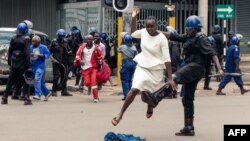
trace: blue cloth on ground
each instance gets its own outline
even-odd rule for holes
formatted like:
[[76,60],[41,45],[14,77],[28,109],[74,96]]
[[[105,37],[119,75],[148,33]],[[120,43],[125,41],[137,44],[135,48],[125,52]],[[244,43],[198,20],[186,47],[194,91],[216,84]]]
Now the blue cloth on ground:
[[146,140],[145,138],[137,137],[131,134],[123,134],[117,133],[117,134],[113,132],[109,132],[105,135],[104,140],[105,141],[146,141]]

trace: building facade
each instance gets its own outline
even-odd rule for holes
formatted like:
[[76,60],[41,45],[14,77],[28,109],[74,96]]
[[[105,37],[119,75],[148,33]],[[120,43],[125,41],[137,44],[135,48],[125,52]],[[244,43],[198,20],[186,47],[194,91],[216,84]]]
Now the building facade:
[[[96,27],[101,32],[107,32],[111,36],[117,36],[117,21],[118,13],[111,7],[106,6],[102,0],[0,0],[0,17],[3,17],[0,21],[0,27],[15,27],[19,22],[27,19],[32,21],[35,29],[42,31],[48,34],[51,38],[55,37],[56,30],[59,28],[63,28],[69,31],[70,27],[75,26],[79,27],[86,36],[90,27]],[[223,28],[223,19],[216,19],[216,4],[233,4],[235,8],[235,14],[234,18],[226,20],[226,28],[223,32],[227,33],[231,30],[243,35],[243,40],[250,41],[250,21],[248,18],[250,14],[248,8],[250,5],[250,0],[208,0],[207,32],[209,34],[213,25],[218,24]],[[135,0],[135,5],[138,5],[141,9],[141,13],[138,20],[138,29],[143,27],[144,20],[147,16],[151,15],[156,17],[158,21],[158,29],[163,31],[167,30],[165,28],[168,23],[169,14],[165,6],[168,2],[164,0],[150,0],[146,2],[141,0]],[[199,0],[183,0],[176,3],[175,6],[176,28],[179,33],[183,33],[185,32],[184,28],[185,20],[189,15],[198,15],[198,9],[202,9],[204,7],[199,7]]]

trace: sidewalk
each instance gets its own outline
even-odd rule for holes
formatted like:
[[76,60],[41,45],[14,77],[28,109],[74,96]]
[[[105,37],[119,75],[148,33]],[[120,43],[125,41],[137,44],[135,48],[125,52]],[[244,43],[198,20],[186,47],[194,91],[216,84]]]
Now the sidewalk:
[[[122,88],[121,86],[117,86],[117,78],[116,76],[112,76],[111,79],[114,85],[116,86],[111,86],[109,82],[106,83],[102,88],[102,90],[100,90],[100,94],[108,96],[122,95]],[[213,78],[210,83],[210,88],[211,86],[212,90],[204,90],[203,88],[204,84],[204,80],[202,79],[199,83],[197,87],[196,94],[196,96],[208,96],[215,95],[216,91],[218,88],[218,84],[220,83],[215,80]],[[228,95],[236,95],[234,94],[240,95],[240,90],[239,88],[233,80],[231,82],[227,84],[227,86],[222,90]],[[75,82],[75,79],[70,79],[72,80],[68,80],[68,90],[72,92],[78,92],[81,94],[86,94],[87,91],[85,87],[85,91],[82,93],[79,92],[78,86],[74,86]],[[247,89],[250,89],[250,84],[249,82],[245,82],[245,86],[243,86]],[[181,89],[181,85],[179,85],[178,87],[178,91],[179,93]],[[248,94],[247,92],[246,94]]]

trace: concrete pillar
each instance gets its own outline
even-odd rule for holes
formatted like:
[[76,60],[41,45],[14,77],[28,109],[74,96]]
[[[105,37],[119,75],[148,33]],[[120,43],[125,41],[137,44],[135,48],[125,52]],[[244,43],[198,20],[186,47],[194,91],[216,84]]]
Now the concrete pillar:
[[198,15],[201,19],[202,25],[203,25],[202,32],[206,34],[207,36],[208,24],[208,0],[199,0],[198,5]]

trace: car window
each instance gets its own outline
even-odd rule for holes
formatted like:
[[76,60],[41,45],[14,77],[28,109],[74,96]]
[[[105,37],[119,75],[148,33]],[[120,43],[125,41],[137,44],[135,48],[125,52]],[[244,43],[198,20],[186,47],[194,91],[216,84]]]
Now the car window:
[[14,35],[16,33],[12,32],[4,31],[0,31],[0,44],[9,44],[11,39]]

